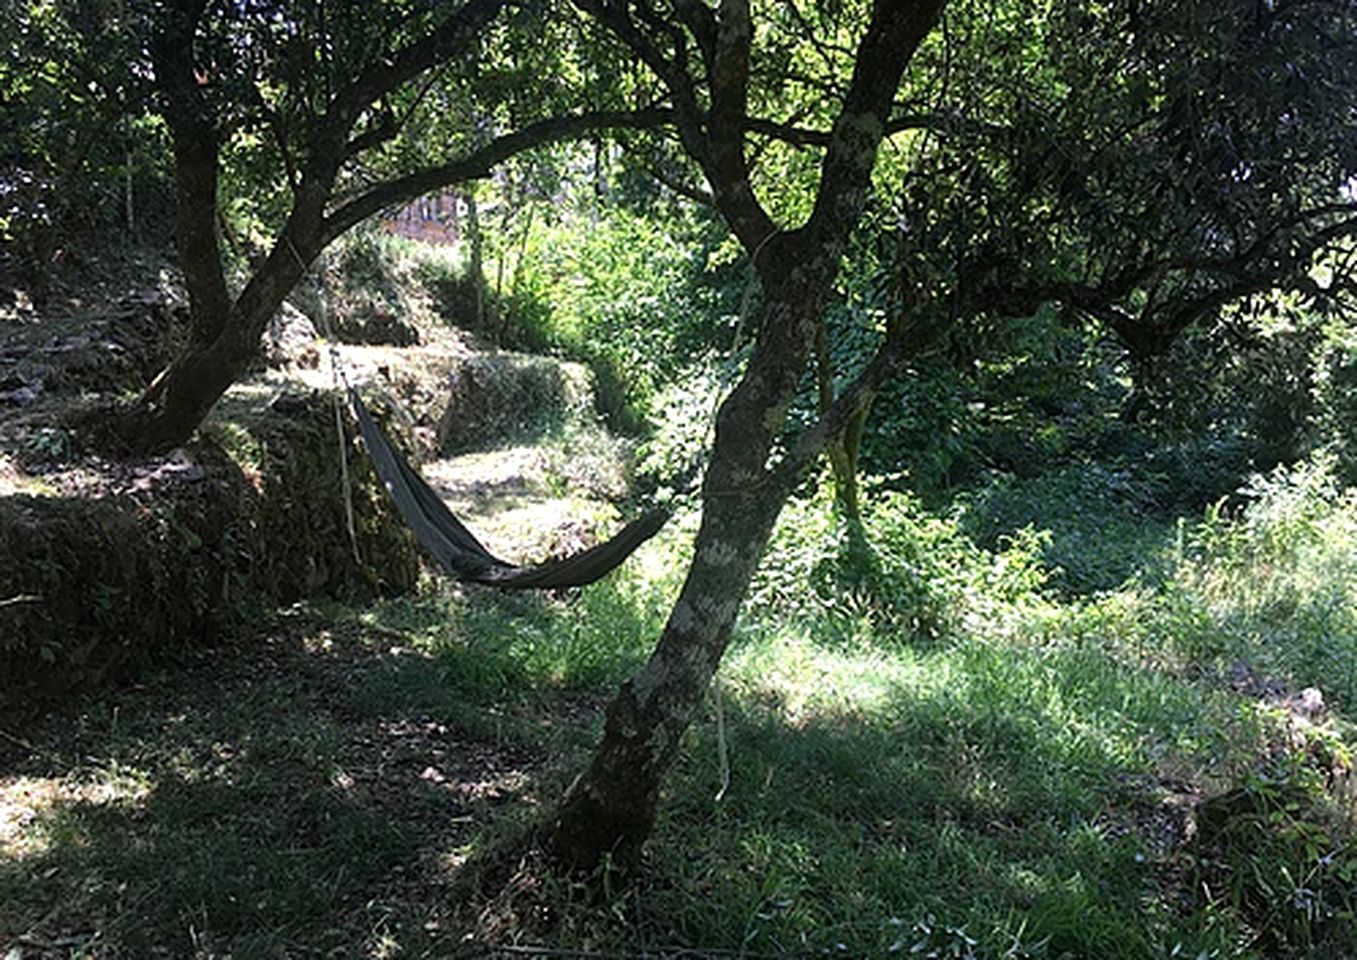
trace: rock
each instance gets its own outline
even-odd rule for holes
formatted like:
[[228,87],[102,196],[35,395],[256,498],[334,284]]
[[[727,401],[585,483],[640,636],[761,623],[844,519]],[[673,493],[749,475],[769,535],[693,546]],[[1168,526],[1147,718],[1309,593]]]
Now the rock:
[[261,347],[264,364],[270,368],[282,368],[295,367],[313,369],[319,366],[320,357],[315,326],[307,316],[289,303],[284,303],[271,322],[263,337]]
[[336,338],[345,343],[406,347],[418,345],[421,338],[416,327],[402,318],[387,303],[371,299],[367,299],[346,310],[337,312],[332,322]]
[[1321,691],[1315,687],[1307,687],[1289,698],[1287,702],[1288,709],[1293,713],[1312,720],[1318,717],[1325,709],[1325,702]]

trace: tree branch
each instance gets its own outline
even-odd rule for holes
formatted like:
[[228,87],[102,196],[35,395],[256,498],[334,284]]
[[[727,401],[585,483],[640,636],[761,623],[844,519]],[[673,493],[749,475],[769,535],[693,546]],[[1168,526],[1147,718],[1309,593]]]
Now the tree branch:
[[[926,130],[943,133],[956,132],[965,128],[995,136],[999,136],[1009,132],[1006,128],[993,124],[985,124],[947,113],[911,113],[894,117],[886,123],[884,132],[887,136],[909,130]],[[828,147],[833,135],[832,131],[814,129],[758,117],[748,117],[745,122],[745,130],[776,139],[794,146],[805,147]]]
[[667,89],[675,111],[674,122],[685,150],[700,164],[707,151],[702,112],[698,105],[693,79],[686,69],[686,63],[671,62],[650,37],[639,28],[628,11],[625,3],[617,0],[572,0],[578,9],[591,15],[606,27],[648,67]]
[[677,177],[671,176],[655,165],[645,164],[645,170],[654,180],[672,192],[702,206],[710,208],[715,208],[715,200],[710,193]]
[[846,219],[855,220],[871,176],[877,152],[905,68],[941,13],[946,0],[876,0],[869,25],[858,43],[850,86],[834,125],[822,164],[819,189],[807,229],[811,236],[833,231],[833,224]]
[[710,8],[700,0],[675,0],[674,6],[678,14],[693,35],[701,52],[708,74],[712,71],[715,54],[717,29],[715,18]]
[[430,67],[451,57],[494,18],[508,0],[468,0],[431,33],[366,68],[351,82],[334,95],[326,112],[322,126],[328,129],[341,129],[345,136],[363,110],[384,95],[417,76]]
[[747,119],[750,46],[752,41],[752,27],[748,0],[721,0],[716,17],[716,27],[709,73],[711,109],[707,125],[707,149],[702,165],[718,208],[752,259],[760,252],[777,228],[752,191],[744,148],[744,132]]
[[899,373],[907,360],[919,355],[947,329],[951,322],[950,314],[939,312],[914,316],[913,322],[902,325],[895,334],[886,338],[878,348],[873,357],[849,386],[842,390],[816,422],[798,437],[786,457],[777,467],[771,479],[777,489],[790,491],[800,480],[808,466],[824,452],[829,442],[842,431],[862,405]]
[[674,111],[659,108],[635,111],[601,111],[542,120],[497,138],[453,161],[419,170],[374,186],[325,216],[321,231],[322,246],[364,219],[398,203],[406,202],[440,187],[486,177],[496,165],[526,150],[547,144],[573,139],[605,129],[648,129],[675,122]]

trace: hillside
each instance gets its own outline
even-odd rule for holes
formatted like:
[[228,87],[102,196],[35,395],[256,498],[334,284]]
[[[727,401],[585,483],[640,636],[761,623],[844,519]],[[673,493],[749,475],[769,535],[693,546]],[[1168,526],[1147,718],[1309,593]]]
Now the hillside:
[[857,535],[830,508],[827,484],[812,484],[782,518],[714,691],[685,742],[664,815],[640,872],[622,886],[606,868],[589,888],[554,873],[537,841],[546,816],[599,737],[607,697],[644,662],[677,590],[697,518],[686,512],[605,582],[546,597],[456,587],[428,574],[346,432],[358,533],[357,557],[346,530],[328,350],[317,344],[304,309],[354,340],[375,311],[390,343],[339,343],[338,360],[451,506],[499,552],[524,559],[576,548],[616,525],[627,490],[629,445],[598,428],[582,366],[486,346],[486,333],[450,326],[408,276],[419,249],[401,247],[382,286],[336,274],[302,291],[263,368],[233,389],[196,442],[166,458],[113,462],[86,452],[65,411],[96,407],[101,393],[134,388],[178,315],[173,287],[45,322],[10,323],[1,357],[16,396],[0,436],[3,453],[7,663],[39,664],[38,675],[9,673],[0,746],[0,945],[21,958],[188,956],[887,956],[961,957],[1346,956],[1354,941],[1352,790],[1357,506],[1319,459],[1252,480],[1238,502],[1173,521],[1128,501],[1133,479],[1070,490],[1062,472],[1009,483],[987,517],[1038,512],[1061,520],[1059,553],[1048,531],[1020,528],[976,545],[974,517],[927,510],[915,495],[873,486]]

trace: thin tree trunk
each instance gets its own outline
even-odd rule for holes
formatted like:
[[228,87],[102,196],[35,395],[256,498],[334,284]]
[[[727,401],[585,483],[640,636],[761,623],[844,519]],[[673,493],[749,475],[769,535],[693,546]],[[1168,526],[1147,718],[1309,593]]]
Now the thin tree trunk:
[[[857,455],[866,408],[870,403],[869,398],[860,413],[855,413],[846,428],[829,439],[826,445],[826,456],[830,464],[836,503],[853,527],[860,526],[861,517],[857,462]],[[828,413],[835,399],[832,366],[828,343],[827,323],[822,322],[817,325],[815,341],[818,411],[822,416]]]
[[480,222],[478,205],[473,189],[466,192],[467,214],[467,229],[470,253],[469,275],[474,287],[475,313],[473,320],[473,329],[486,332],[485,287],[483,260],[483,235]]

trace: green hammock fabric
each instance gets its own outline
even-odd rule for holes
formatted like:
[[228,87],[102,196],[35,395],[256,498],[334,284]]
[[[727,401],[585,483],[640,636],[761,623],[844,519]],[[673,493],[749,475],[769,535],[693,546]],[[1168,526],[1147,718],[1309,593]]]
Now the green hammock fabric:
[[515,566],[492,555],[447,507],[403,456],[393,447],[373,419],[356,390],[350,387],[348,391],[368,453],[380,478],[415,535],[445,570],[460,580],[507,589],[553,589],[585,585],[598,580],[624,561],[639,545],[656,534],[669,517],[668,511],[656,510],[629,523],[611,539],[565,559],[528,567]]

